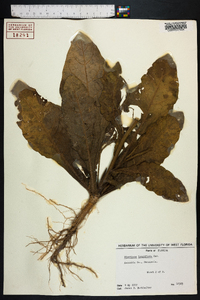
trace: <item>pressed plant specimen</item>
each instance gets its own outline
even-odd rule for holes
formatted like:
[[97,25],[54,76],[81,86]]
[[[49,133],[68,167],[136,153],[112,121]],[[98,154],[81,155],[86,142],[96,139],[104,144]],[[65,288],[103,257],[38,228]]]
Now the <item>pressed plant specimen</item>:
[[[49,241],[44,242],[34,241],[42,246],[44,251],[41,258],[49,254],[49,262],[54,264],[58,268],[62,285],[65,286],[64,274],[67,270],[72,273],[73,266],[87,269],[97,275],[93,269],[84,265],[71,261],[70,253],[76,245],[78,232],[83,222],[90,213],[101,197],[123,186],[128,182],[139,181],[147,189],[166,199],[181,202],[187,202],[188,198],[186,190],[182,182],[160,164],[169,156],[171,150],[177,142],[184,123],[184,114],[180,112],[174,112],[173,107],[177,100],[179,86],[176,65],[172,57],[168,54],[157,59],[141,79],[141,83],[131,90],[121,75],[121,66],[118,61],[111,69],[96,46],[87,35],[79,32],[71,43],[64,65],[60,87],[62,102],[60,106],[48,101],[40,96],[35,89],[18,80],[12,91],[17,98],[15,103],[19,111],[17,123],[32,149],[44,156],[53,159],[61,166],[80,184],[87,190],[89,195],[87,201],[78,213],[69,208],[74,215],[69,224],[57,232],[48,224]],[[109,164],[101,176],[99,170],[102,151],[113,142],[114,145],[113,156]],[[128,127],[122,126],[121,119],[122,111],[127,112],[133,108],[132,119]],[[136,105],[142,110],[141,118],[136,118],[133,111]],[[126,97],[122,100],[121,93],[123,87],[126,91]],[[49,200],[57,209],[62,205]],[[65,250],[65,259],[60,255]]]

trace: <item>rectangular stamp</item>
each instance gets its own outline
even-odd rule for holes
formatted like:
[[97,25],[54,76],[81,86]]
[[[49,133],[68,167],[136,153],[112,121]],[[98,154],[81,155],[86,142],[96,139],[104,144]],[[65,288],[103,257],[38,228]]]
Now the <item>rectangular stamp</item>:
[[34,22],[6,22],[6,38],[9,39],[34,39],[35,35],[35,26]]

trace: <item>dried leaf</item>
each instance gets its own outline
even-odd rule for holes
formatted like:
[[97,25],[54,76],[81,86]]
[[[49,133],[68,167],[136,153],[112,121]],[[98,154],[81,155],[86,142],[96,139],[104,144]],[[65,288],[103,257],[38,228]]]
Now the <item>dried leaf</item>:
[[127,97],[123,105],[124,110],[128,112],[128,105],[136,105],[140,107],[143,112],[143,115],[141,121],[142,124],[140,130],[140,134],[144,133],[148,125],[156,121],[159,117],[167,115],[169,111],[177,101],[179,83],[178,85],[177,71],[176,66],[171,56],[167,54],[154,62],[152,66],[145,75],[141,78],[141,82],[132,92],[128,93]]
[[167,199],[180,202],[185,202],[189,201],[186,190],[184,186],[180,180],[174,177],[174,175],[163,167],[156,164],[151,163],[148,167],[144,166],[145,170],[148,170],[149,182],[145,182],[144,185],[148,190],[153,191],[158,195],[159,195]]
[[[47,158],[51,158],[64,168],[77,180],[86,188],[88,184],[80,170],[75,169],[72,164],[73,160],[70,154],[70,140],[66,129],[64,126],[62,119],[62,115],[60,106],[53,104],[40,96],[35,89],[29,87],[22,82],[18,81],[11,92],[18,97],[19,97],[15,104],[18,108],[20,113],[17,117],[21,120],[17,122],[22,131],[24,136],[27,140],[32,148]],[[21,91],[21,87],[28,87],[26,88]]]
[[135,165],[130,168],[124,168],[113,171],[113,175],[116,174],[119,179],[119,174],[124,175],[123,178],[127,176],[127,182],[134,181],[138,181],[142,183],[149,191],[152,191],[166,199],[181,202],[185,202],[189,201],[186,190],[184,186],[180,180],[174,177],[174,175],[163,167],[155,163],[148,163],[144,162],[139,165]]
[[161,117],[154,123],[149,126],[146,131],[138,140],[138,142],[133,151],[126,157],[126,161],[130,161],[128,165],[139,164],[144,161],[149,162],[155,162],[159,164],[163,162],[165,158],[169,156],[170,152],[174,147],[179,138],[180,128],[179,123],[176,118],[170,115],[165,116],[167,117]]
[[91,180],[91,190],[92,192],[96,191],[96,187],[97,177],[96,170],[100,157],[101,150],[106,132],[106,128],[110,125],[100,112],[99,96],[101,96],[103,89],[102,78],[105,72],[104,67],[105,62],[96,46],[90,39],[81,33],[79,33],[72,42],[71,46],[68,53],[64,67],[62,79],[60,87],[60,91],[62,98],[62,110],[64,117],[64,122],[69,134],[72,145],[72,155],[79,163],[83,167],[87,170]]

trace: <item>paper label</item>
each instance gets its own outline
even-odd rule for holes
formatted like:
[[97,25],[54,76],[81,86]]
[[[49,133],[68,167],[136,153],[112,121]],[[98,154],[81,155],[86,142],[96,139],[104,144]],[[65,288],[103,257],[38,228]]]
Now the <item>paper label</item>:
[[116,250],[116,294],[173,294],[196,294],[196,278],[195,255],[195,247],[193,243],[165,243],[161,244],[118,244]]
[[185,31],[189,31],[193,30],[193,22],[191,21],[162,21],[164,22],[160,22],[160,31],[163,32],[176,32],[180,31],[181,32]]
[[16,22],[12,21],[14,22],[6,22],[6,38],[9,39],[34,39],[34,22]]

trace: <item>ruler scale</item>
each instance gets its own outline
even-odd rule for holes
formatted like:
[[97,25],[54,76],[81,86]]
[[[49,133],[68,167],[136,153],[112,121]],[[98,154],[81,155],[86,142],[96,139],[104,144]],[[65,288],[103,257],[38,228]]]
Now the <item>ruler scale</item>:
[[72,18],[76,19],[91,18],[107,18],[115,16],[115,5],[11,5],[11,17],[28,18]]

